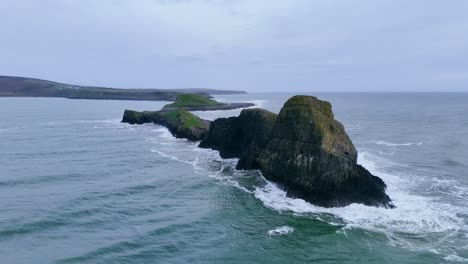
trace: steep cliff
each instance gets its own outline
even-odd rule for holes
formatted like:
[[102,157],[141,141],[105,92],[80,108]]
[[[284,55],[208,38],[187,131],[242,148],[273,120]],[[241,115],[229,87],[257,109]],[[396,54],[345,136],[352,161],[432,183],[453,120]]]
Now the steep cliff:
[[265,147],[270,137],[271,131],[276,119],[276,114],[270,112],[262,109],[244,109],[238,117],[219,118],[211,122],[207,137],[198,145],[203,148],[210,148],[218,150],[222,158],[232,158],[236,157],[240,158],[238,169],[249,168],[258,168],[255,163],[256,158]]
[[334,119],[331,104],[311,96],[294,96],[285,103],[278,116],[265,110],[257,109],[243,110],[239,117],[235,117],[218,119],[212,122],[206,138],[201,142],[200,147],[210,148],[218,150],[223,158],[239,157],[237,169],[260,169],[264,177],[277,183],[284,187],[290,196],[299,197],[318,205],[327,207],[344,206],[354,203],[360,203],[368,205],[392,207],[391,201],[385,192],[386,185],[381,179],[371,174],[364,168],[357,164],[357,151],[345,131],[343,125]]

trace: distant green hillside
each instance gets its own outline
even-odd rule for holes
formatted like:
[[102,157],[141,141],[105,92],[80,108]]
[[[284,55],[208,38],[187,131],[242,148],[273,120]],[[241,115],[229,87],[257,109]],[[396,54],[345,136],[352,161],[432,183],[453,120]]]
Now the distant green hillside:
[[220,106],[224,104],[213,100],[208,98],[208,97],[195,94],[180,94],[182,95],[178,95],[176,101],[173,103],[166,105],[163,109],[173,108],[186,107],[196,107],[215,106]]
[[0,97],[57,97],[73,99],[96,99],[119,100],[144,100],[155,101],[159,100],[174,101],[178,95],[189,93],[201,95],[218,94],[235,94],[246,93],[242,91],[219,90],[199,88],[183,89],[121,89],[87,86],[73,85],[60,83],[44,80],[20,77],[0,76]]

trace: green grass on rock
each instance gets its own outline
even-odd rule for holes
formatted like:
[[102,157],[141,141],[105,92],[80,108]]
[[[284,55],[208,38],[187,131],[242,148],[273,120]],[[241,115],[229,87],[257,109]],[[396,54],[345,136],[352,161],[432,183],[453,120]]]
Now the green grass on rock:
[[184,107],[193,107],[214,106],[219,106],[224,104],[203,96],[195,94],[180,94],[182,95],[178,95],[176,101],[173,103],[166,105],[163,109],[171,108]]

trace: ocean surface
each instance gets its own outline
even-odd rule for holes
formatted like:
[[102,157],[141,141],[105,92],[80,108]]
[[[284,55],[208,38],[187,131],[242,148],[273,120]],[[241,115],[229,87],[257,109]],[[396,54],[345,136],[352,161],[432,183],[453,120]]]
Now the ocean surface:
[[[342,122],[359,152],[359,163],[386,182],[389,194],[397,208],[392,210],[355,204],[342,208],[321,208],[299,199],[287,198],[284,192],[256,171],[235,171],[236,160],[222,160],[216,151],[197,148],[197,143],[175,138],[163,127],[151,124],[136,126],[120,123],[124,109],[159,110],[166,102],[109,101],[38,98],[16,98],[0,99],[0,263],[178,263],[456,263],[468,263],[468,94],[410,94],[398,93],[376,94],[317,93],[313,94],[332,103],[336,119]],[[221,101],[254,102],[258,106],[277,113],[290,94],[247,94],[215,97]],[[207,119],[238,115],[240,110],[196,113]]]

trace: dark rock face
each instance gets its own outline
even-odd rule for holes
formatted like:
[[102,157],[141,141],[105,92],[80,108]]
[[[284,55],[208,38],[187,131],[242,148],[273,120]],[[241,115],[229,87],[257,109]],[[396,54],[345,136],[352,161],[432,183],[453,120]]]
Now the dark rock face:
[[148,117],[150,116],[144,113],[146,112],[141,112],[130,110],[125,110],[124,113],[123,118],[121,122],[124,123],[128,123],[133,125],[136,124],[140,124],[149,123],[153,121]]
[[201,140],[206,137],[210,123],[209,121],[203,120],[183,109],[179,109],[172,111],[147,111],[141,112],[130,110],[125,110],[122,122],[132,124],[136,124],[153,123],[167,127],[174,136],[178,138],[184,138],[195,141]]
[[240,142],[242,136],[238,118],[236,117],[231,117],[229,118],[219,118],[215,120],[211,123],[209,128],[207,137],[201,141],[199,147],[204,148],[209,148],[214,149],[219,151],[222,158],[232,158],[239,157],[241,152],[241,146]]
[[290,196],[302,198],[314,204],[327,207],[344,206],[355,203],[377,206],[393,207],[390,199],[385,193],[386,185],[381,179],[371,174],[364,168],[357,164],[357,151],[346,133],[342,124],[335,120],[329,103],[310,96],[294,96],[287,101],[278,116],[265,110],[253,109],[243,110],[240,116],[215,120],[211,125],[207,137],[201,142],[200,147],[212,148],[219,150],[222,157],[239,157],[238,169],[260,169],[265,178],[278,183],[284,187]]
[[255,159],[266,145],[276,118],[276,114],[270,112],[262,109],[246,109],[241,112],[240,117],[219,118],[212,122],[210,126],[208,136],[198,145],[203,148],[210,148],[218,150],[222,158],[240,158],[238,168],[241,169],[245,167],[252,168],[256,168]]

